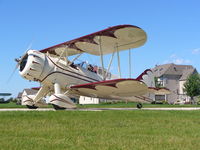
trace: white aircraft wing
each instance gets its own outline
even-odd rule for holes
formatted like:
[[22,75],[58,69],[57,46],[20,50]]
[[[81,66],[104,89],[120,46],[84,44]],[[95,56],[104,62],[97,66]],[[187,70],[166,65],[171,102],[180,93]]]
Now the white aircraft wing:
[[114,99],[127,100],[131,100],[133,96],[143,101],[149,101],[147,102],[154,101],[150,99],[143,96],[147,93],[162,94],[170,94],[170,93],[169,89],[165,88],[158,88],[152,87],[152,80],[154,80],[154,79],[152,75],[152,71],[149,69],[147,69],[142,73],[135,79],[130,78],[118,79],[102,81],[84,84],[72,86],[71,85],[70,90],[71,94],[81,95],[84,96],[101,98],[106,99]]
[[134,79],[114,79],[116,80],[111,80],[96,82],[85,84],[77,85],[70,87],[72,92],[76,94],[84,96],[101,98],[106,99],[125,99],[128,97],[145,95],[144,94],[147,92],[148,88],[144,82]]
[[119,26],[114,26],[85,36],[72,40],[47,48],[40,50],[40,52],[47,53],[54,55],[60,55],[64,53],[68,53],[65,55],[69,56],[81,53],[87,53],[95,55],[101,55],[100,50],[101,48],[102,50],[102,54],[108,54],[117,51],[125,50],[138,47],[142,45],[146,42],[147,36],[145,32],[140,28],[136,26],[130,25],[117,25]]

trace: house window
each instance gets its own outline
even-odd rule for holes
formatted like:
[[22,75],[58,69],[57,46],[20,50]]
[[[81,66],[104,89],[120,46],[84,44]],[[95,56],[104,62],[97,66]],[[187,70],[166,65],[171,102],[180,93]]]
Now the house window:
[[163,81],[163,79],[158,78],[157,83],[157,84],[159,87],[163,87],[164,86]]
[[155,95],[155,100],[157,101],[161,101],[165,100],[165,95]]
[[165,78],[165,83],[168,84],[168,80],[166,79]]

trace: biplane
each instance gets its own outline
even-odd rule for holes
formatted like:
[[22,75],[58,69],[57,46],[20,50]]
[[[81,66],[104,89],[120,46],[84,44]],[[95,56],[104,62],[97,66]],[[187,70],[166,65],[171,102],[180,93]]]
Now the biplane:
[[[19,72],[22,77],[26,79],[39,82],[41,85],[36,95],[29,97],[28,95],[22,100],[24,105],[26,105],[30,108],[37,108],[40,100],[47,95],[49,95],[49,103],[53,105],[55,109],[76,108],[76,106],[71,99],[72,98],[82,96],[92,97],[106,99],[129,100],[133,97],[138,97],[142,96],[148,92],[150,87],[154,87],[154,81],[151,70],[147,69],[141,75],[134,79],[132,78],[121,78],[120,58],[119,51],[129,50],[143,45],[147,41],[147,36],[144,30],[136,26],[130,25],[117,25],[94,33],[53,46],[40,50],[29,50],[18,60]],[[85,53],[95,55],[100,57],[101,66],[99,67],[88,64],[84,62],[76,64],[75,60]],[[109,79],[107,78],[113,58],[115,54],[117,55],[118,65],[118,69],[120,76],[118,79]],[[103,56],[107,54],[111,54],[110,62],[107,68],[105,70]],[[73,60],[69,60],[69,56],[75,56]],[[137,106],[141,108],[141,105]]]

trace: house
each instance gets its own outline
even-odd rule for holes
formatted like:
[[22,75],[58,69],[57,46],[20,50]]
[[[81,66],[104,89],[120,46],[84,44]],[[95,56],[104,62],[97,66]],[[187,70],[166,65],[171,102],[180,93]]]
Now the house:
[[80,96],[79,100],[79,104],[99,104],[99,98],[94,98],[90,97]]
[[25,95],[35,95],[38,91],[39,90],[31,89],[24,89],[22,93],[22,97]]
[[168,95],[155,95],[155,100],[165,100],[169,102],[169,103],[173,103],[177,101],[178,100],[188,102],[190,101],[190,99],[185,93],[183,90],[184,86],[184,84],[186,81],[188,76],[195,73],[198,73],[196,69],[193,66],[189,65],[178,65],[171,63],[172,64],[167,64],[155,66],[153,69],[151,69],[154,75],[158,86],[167,88],[172,92]]
[[19,92],[17,97],[16,98],[17,102],[15,103],[20,104],[21,104],[22,94],[22,92]]
[[[21,91],[22,95],[21,93],[21,100],[27,97],[27,96],[31,98],[35,96],[38,91],[37,89],[24,89],[22,93]],[[21,101],[22,106],[23,105],[23,101]]]

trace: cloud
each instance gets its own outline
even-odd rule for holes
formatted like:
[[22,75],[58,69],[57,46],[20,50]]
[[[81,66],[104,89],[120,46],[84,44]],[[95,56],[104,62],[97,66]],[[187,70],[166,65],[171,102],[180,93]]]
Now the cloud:
[[200,48],[197,48],[192,50],[192,54],[197,55],[195,54],[200,54]]
[[183,64],[191,64],[191,60],[187,59],[184,59],[179,57],[175,54],[172,54],[169,58],[169,59],[164,61],[164,64],[168,63],[172,63],[180,65]]
[[176,64],[190,64],[191,62],[191,61],[187,59],[177,58],[171,61]]

